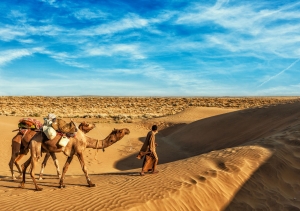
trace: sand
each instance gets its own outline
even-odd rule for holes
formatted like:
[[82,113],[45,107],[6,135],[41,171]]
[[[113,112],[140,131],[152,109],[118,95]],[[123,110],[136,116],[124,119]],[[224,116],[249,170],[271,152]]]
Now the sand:
[[[20,116],[6,115],[0,115],[0,131],[1,135],[0,150],[0,210],[171,210],[294,210],[300,210],[300,112],[300,102],[296,101],[248,108],[224,107],[208,107],[190,106],[174,114],[155,118],[138,118],[131,122],[101,121],[97,118],[74,118],[75,122],[79,123],[84,120],[96,123],[96,127],[87,136],[98,138],[105,138],[113,128],[130,128],[131,134],[110,147],[104,152],[86,148],[84,155],[91,179],[97,186],[92,188],[88,187],[79,163],[76,156],[69,168],[65,180],[66,188],[60,189],[53,162],[50,158],[44,173],[44,180],[38,182],[44,191],[37,192],[28,173],[26,176],[26,184],[24,189],[19,188],[20,180],[12,180],[8,164],[11,154],[11,139],[16,132],[12,132],[17,126]],[[156,137],[158,145],[157,152],[159,157],[158,174],[152,175],[147,173],[143,178],[138,174],[141,169],[141,161],[135,158],[149,129],[152,124],[158,124],[160,129]],[[61,169],[67,158],[61,153],[57,154]],[[26,162],[27,156],[20,163]],[[42,116],[36,118],[42,121]]]

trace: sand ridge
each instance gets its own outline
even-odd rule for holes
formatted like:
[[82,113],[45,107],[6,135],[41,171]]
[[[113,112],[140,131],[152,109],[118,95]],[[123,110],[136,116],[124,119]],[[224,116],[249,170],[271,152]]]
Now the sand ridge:
[[[0,152],[1,164],[0,179],[0,198],[1,208],[5,210],[162,210],[300,210],[300,199],[299,194],[300,184],[298,178],[300,171],[299,159],[300,139],[300,102],[294,102],[261,108],[241,109],[229,109],[210,107],[192,107],[173,115],[152,119],[146,119],[131,123],[97,123],[97,127],[89,135],[93,137],[103,137],[114,128],[128,127],[131,131],[130,136],[107,149],[105,153],[87,149],[85,153],[85,157],[92,181],[98,185],[94,188],[88,188],[79,163],[75,157],[65,179],[66,189],[58,189],[58,181],[56,177],[53,163],[50,159],[45,172],[45,180],[38,182],[45,189],[41,192],[36,192],[28,174],[25,189],[19,188],[19,181],[11,181],[7,163],[10,156],[10,140],[19,117],[9,116],[0,116],[0,130],[2,137]],[[150,126],[154,123],[160,123],[161,129],[157,136],[160,174],[155,175],[139,176],[141,161],[134,159]],[[57,153],[62,168],[66,157]]]

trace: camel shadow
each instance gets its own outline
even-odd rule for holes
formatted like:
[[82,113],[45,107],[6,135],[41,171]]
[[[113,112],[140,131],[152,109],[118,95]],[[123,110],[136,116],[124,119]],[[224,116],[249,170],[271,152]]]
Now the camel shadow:
[[117,172],[105,173],[95,174],[91,174],[89,175],[98,176],[110,176],[108,175],[115,176],[140,176],[139,172],[137,171],[131,171],[129,172]]
[[0,187],[4,188],[13,189],[17,189],[21,187],[10,186],[4,185],[0,185]]
[[3,179],[9,178],[6,176],[0,175],[0,181]]

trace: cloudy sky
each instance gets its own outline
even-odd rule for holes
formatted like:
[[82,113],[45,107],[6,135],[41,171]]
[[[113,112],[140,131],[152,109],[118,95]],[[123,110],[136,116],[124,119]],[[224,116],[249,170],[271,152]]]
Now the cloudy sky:
[[169,0],[116,0],[112,1],[80,0],[1,0],[0,7],[0,96],[15,95],[77,96],[82,95],[118,96],[277,96],[300,95],[300,1],[280,0],[221,0],[217,1]]

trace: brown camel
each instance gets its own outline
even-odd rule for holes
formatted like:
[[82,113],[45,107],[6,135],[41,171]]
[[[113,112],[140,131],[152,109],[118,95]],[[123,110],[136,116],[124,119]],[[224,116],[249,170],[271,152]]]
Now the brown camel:
[[[59,163],[55,153],[51,152],[47,152],[43,161],[42,164],[39,176],[39,180],[42,180],[43,178],[43,173],[46,166],[48,160],[50,156],[53,160],[56,167],[57,173],[59,180],[61,177],[61,173],[59,167]],[[86,122],[82,122],[78,127],[84,134],[86,134],[94,128],[97,126],[95,124],[91,124]]]
[[29,150],[28,145],[31,139],[31,138],[38,132],[30,129],[28,129],[23,133],[19,131],[12,139],[12,143],[11,148],[12,146],[12,151],[11,158],[9,163],[10,171],[11,169],[12,179],[15,180],[16,178],[14,174],[13,167],[14,163],[15,164],[21,176],[22,171],[18,163],[18,162],[25,154],[26,156]]
[[[31,139],[37,132],[38,131],[28,129],[23,133],[19,131],[13,138],[12,141],[12,151],[11,158],[9,163],[10,171],[11,169],[12,179],[15,180],[16,178],[14,174],[13,167],[14,163],[15,164],[20,174],[18,177],[19,179],[22,175],[22,170],[19,164],[18,163],[25,154],[26,156],[29,150],[29,149],[28,145]],[[59,164],[57,159],[55,153],[47,153],[42,164],[42,168],[41,173],[42,174],[47,162],[48,158],[51,156],[53,160],[56,167],[58,176],[60,176]],[[85,133],[87,133],[95,127],[95,124],[91,124],[84,122],[83,122],[77,127]],[[39,177],[42,178],[42,175]]]
[[83,152],[85,148],[102,149],[106,148],[110,146],[120,140],[126,135],[130,133],[129,129],[125,128],[122,129],[114,129],[105,139],[101,140],[91,138],[85,135],[82,131],[78,130],[78,131],[75,137],[71,137],[68,143],[65,147],[61,147],[57,144],[59,140],[58,136],[51,140],[50,140],[41,132],[36,133],[34,137],[31,140],[30,145],[30,149],[31,157],[24,163],[23,174],[23,178],[21,184],[21,188],[25,188],[25,172],[30,163],[32,167],[30,173],[32,179],[34,183],[35,187],[37,191],[43,190],[37,184],[34,174],[36,166],[37,160],[41,157],[41,153],[42,149],[48,152],[62,152],[68,156],[67,160],[63,168],[63,172],[60,180],[59,187],[64,189],[64,178],[70,164],[73,158],[74,154],[77,155],[89,187],[95,187],[88,175],[87,168],[84,161]]

